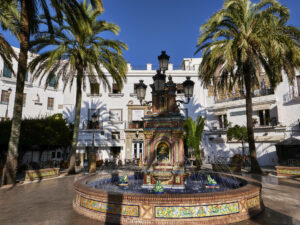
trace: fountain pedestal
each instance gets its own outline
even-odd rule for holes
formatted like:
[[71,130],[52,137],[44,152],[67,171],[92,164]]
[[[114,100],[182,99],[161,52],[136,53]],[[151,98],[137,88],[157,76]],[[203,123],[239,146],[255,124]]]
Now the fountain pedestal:
[[179,112],[175,99],[176,83],[175,85],[170,77],[168,82],[166,83],[164,91],[158,92],[152,91],[152,110],[147,113],[144,118],[144,134],[145,138],[144,143],[144,155],[143,159],[144,171],[144,181],[143,187],[150,188],[154,186],[159,179],[164,188],[184,189],[184,152],[183,137],[184,133],[183,129],[184,117]]

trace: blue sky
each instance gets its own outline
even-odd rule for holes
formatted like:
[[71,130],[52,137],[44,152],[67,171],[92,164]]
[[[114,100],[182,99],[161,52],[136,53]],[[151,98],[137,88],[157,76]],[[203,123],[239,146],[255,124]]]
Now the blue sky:
[[[162,50],[166,50],[167,54],[171,56],[170,60],[175,66],[179,66],[183,58],[192,57],[196,49],[196,44],[199,33],[200,26],[214,13],[222,7],[223,0],[103,0],[105,11],[101,19],[113,22],[120,26],[121,31],[119,36],[105,34],[106,37],[118,39],[128,44],[129,50],[124,53],[125,59],[137,68],[142,67],[146,68],[146,63],[151,63],[157,66],[158,64],[157,57]],[[278,0],[290,9],[291,18],[288,23],[289,24],[300,28],[300,0]],[[18,43],[9,33],[5,33],[5,36],[12,45],[18,47]],[[200,54],[195,57],[200,57]]]

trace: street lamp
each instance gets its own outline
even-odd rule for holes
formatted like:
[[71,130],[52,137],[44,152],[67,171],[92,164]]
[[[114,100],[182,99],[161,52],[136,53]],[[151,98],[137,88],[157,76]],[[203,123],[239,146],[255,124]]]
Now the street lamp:
[[8,111],[9,105],[10,95],[12,91],[12,90],[10,87],[7,91],[8,96],[7,99],[7,106],[5,118],[7,119],[8,117]]
[[157,70],[157,73],[154,77],[153,75],[154,84],[154,88],[156,92],[158,92],[163,91],[165,86],[166,76],[165,74],[162,74],[160,70]]
[[185,97],[189,100],[186,102],[180,101],[182,100],[178,100],[176,101],[184,104],[188,104],[190,100],[190,99],[193,95],[194,86],[194,82],[192,80],[191,81],[189,76],[187,76],[185,81],[182,83]]
[[95,144],[95,140],[94,133],[95,135],[94,129],[96,129],[97,117],[96,113],[93,113],[92,117],[91,115],[92,123],[92,130],[93,128],[92,135],[92,152],[89,153],[89,159],[90,157],[89,164],[89,172],[92,173],[96,172],[96,164],[95,159],[96,161]]
[[159,56],[158,57],[159,62],[160,66],[160,70],[163,71],[167,70],[168,68],[168,64],[170,56],[169,57],[166,53],[166,51],[162,51],[161,55]]
[[[160,71],[164,71],[167,70],[168,63],[170,56],[166,55],[166,51],[162,51],[162,53],[158,58],[160,66],[160,70],[157,70],[157,74],[153,77],[154,84],[149,86],[153,87],[153,94],[157,94],[162,95],[166,93],[166,89],[165,88],[169,85],[166,81],[166,75]],[[183,104],[187,104],[191,101],[190,100],[193,95],[194,83],[190,78],[189,75],[183,83],[182,83],[185,96],[187,98],[187,102],[185,102],[181,100],[177,100],[175,101]],[[142,103],[145,98],[147,85],[144,84],[142,79],[140,82],[137,86],[137,96],[138,100]],[[171,75],[169,78],[170,82],[172,81]],[[151,102],[145,102],[148,104]],[[176,92],[176,87],[175,90]]]
[[140,80],[138,84],[136,86],[137,93],[137,97],[141,104],[143,103],[141,102],[145,99],[147,84],[146,86],[143,82],[143,80]]

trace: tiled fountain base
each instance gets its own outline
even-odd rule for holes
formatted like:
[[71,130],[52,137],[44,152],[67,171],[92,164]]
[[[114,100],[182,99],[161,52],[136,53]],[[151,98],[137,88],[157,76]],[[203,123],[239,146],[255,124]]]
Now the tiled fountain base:
[[[261,197],[261,184],[254,180],[246,179],[248,184],[240,188],[223,192],[192,194],[163,194],[159,195],[149,194],[115,193],[110,193],[106,191],[90,187],[85,183],[98,179],[103,179],[110,176],[102,176],[92,177],[77,181],[74,186],[75,194],[73,204],[74,209],[80,214],[102,221],[121,224],[159,224],[163,225],[172,224],[226,224],[246,220],[262,211],[263,207],[263,203]],[[244,179],[244,177],[238,177]]]

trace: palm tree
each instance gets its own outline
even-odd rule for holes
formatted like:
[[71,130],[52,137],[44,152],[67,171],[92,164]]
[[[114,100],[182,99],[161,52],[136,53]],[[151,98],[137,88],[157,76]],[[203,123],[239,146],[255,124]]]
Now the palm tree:
[[[74,18],[73,14],[69,14],[66,10],[62,9],[63,16],[63,26],[54,26],[54,35],[48,32],[46,32],[32,43],[35,51],[39,51],[45,48],[51,43],[53,49],[44,51],[38,56],[30,62],[29,68],[34,72],[33,77],[41,79],[46,76],[46,86],[54,76],[57,84],[61,78],[64,82],[64,88],[69,84],[72,86],[74,80],[76,80],[76,100],[75,109],[74,130],[72,142],[72,151],[68,173],[75,173],[75,159],[79,129],[81,105],[82,99],[82,90],[86,76],[89,80],[95,78],[99,80],[110,89],[110,85],[105,74],[104,69],[108,71],[121,89],[126,76],[127,70],[127,64],[122,55],[122,51],[127,49],[127,45],[122,42],[115,40],[108,40],[101,37],[101,32],[108,31],[118,34],[119,28],[117,25],[98,20],[99,15],[101,14],[99,10],[94,10],[85,0],[81,5],[80,11],[85,15],[78,15]],[[56,25],[58,25],[57,18],[52,18]],[[89,77],[84,75],[89,73]],[[87,16],[88,20],[83,19]]]
[[[8,2],[6,1],[0,4],[0,20],[1,28],[4,30],[8,30],[12,33],[17,36],[17,24],[19,20],[19,13],[16,2]],[[10,45],[0,33],[0,55],[2,58],[4,62],[13,73],[14,73],[14,71],[12,65],[12,58],[18,59],[17,58],[17,56],[13,49]]]
[[[22,115],[23,95],[25,78],[27,69],[27,65],[28,53],[30,45],[30,39],[31,35],[37,33],[39,22],[38,16],[39,12],[38,7],[38,3],[40,4],[44,12],[48,27],[49,32],[53,32],[52,24],[50,19],[49,2],[55,10],[57,17],[61,22],[62,18],[60,9],[63,5],[70,13],[74,9],[78,8],[78,2],[75,0],[53,0],[49,1],[41,0],[6,0],[1,2],[1,4],[14,4],[19,6],[20,14],[20,19],[17,25],[18,33],[18,37],[20,44],[20,50],[18,60],[18,65],[16,87],[11,133],[8,148],[8,152],[5,166],[3,170],[2,184],[14,184],[16,180],[16,173],[18,158],[18,147]],[[102,0],[91,0],[92,4],[97,6],[99,11],[103,11]]]
[[246,109],[248,141],[251,160],[251,172],[261,172],[257,159],[254,136],[252,114],[252,89],[254,85],[260,85],[258,81],[258,76],[263,69],[270,80],[271,87],[275,88],[277,83],[282,80],[282,70],[287,74],[291,82],[295,75],[295,68],[299,68],[300,62],[300,54],[299,47],[300,33],[298,29],[294,27],[285,25],[289,17],[289,10],[285,7],[279,4],[277,0],[263,0],[256,4],[252,4],[250,0],[225,0],[223,8],[213,15],[205,24],[201,26],[201,34],[199,37],[195,54],[203,50],[203,58],[199,70],[199,76],[204,85],[208,85],[213,81],[215,89],[226,90],[230,90],[237,85],[241,88],[245,87],[246,91]]
[[203,153],[200,153],[200,144],[202,140],[202,135],[204,128],[205,123],[205,119],[201,116],[198,116],[196,121],[194,122],[192,118],[190,116],[184,123],[183,128],[185,132],[184,138],[186,146],[193,148],[195,153],[196,161],[197,166],[200,167],[202,159],[201,160],[201,155],[203,155]]

